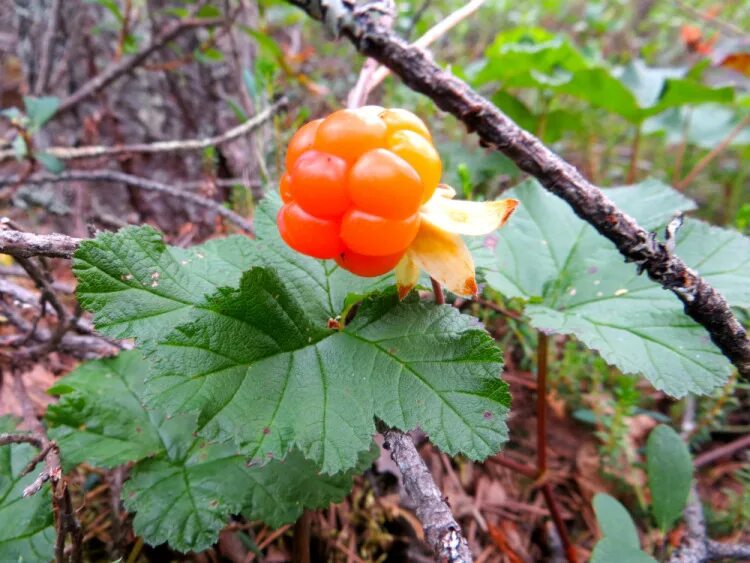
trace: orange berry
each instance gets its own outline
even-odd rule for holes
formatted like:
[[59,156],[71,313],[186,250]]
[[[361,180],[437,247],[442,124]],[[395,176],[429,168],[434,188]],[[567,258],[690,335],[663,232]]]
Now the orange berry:
[[308,213],[317,217],[328,219],[339,217],[350,207],[351,202],[347,193],[347,175],[348,167],[346,161],[336,156],[315,150],[308,150],[298,157],[290,171],[291,181],[291,193],[295,202],[299,205]]
[[386,124],[373,111],[361,111],[345,109],[335,112],[323,120],[316,133],[315,144],[316,149],[341,157],[350,162],[354,161],[366,151],[385,146]]
[[431,198],[441,178],[442,168],[440,157],[431,142],[412,130],[401,130],[390,135],[388,139],[388,149],[409,163],[414,170],[418,173],[422,181],[423,189],[421,202],[426,202]]
[[391,219],[403,219],[414,214],[421,204],[424,191],[423,183],[416,171],[403,159],[387,149],[376,149],[366,153],[357,160],[350,170],[348,179],[349,195],[355,206],[362,211]]
[[292,201],[291,186],[291,177],[289,173],[285,172],[282,176],[280,183],[279,189],[282,200],[284,203],[288,203]]
[[324,119],[317,119],[302,126],[293,136],[288,145],[285,161],[287,170],[291,170],[294,163],[301,154],[313,147],[315,140],[317,130]]
[[415,238],[420,225],[420,217],[417,213],[405,219],[396,220],[366,213],[356,209],[352,209],[344,215],[341,225],[341,237],[345,245],[356,253],[372,256],[385,256],[404,251]]
[[407,110],[398,108],[390,108],[382,111],[380,114],[381,119],[386,123],[389,134],[402,130],[410,130],[417,133],[429,141],[431,141],[431,134],[423,121],[413,113]]
[[335,259],[336,263],[346,270],[356,275],[364,277],[375,277],[386,273],[394,269],[404,255],[403,251],[394,254],[383,256],[368,256],[356,253],[350,250],[345,250],[342,254]]
[[341,254],[345,249],[339,234],[340,222],[317,218],[307,213],[296,203],[292,202],[284,205],[280,210],[277,217],[277,222],[280,233],[285,242],[296,251],[306,255],[321,259],[331,259]]

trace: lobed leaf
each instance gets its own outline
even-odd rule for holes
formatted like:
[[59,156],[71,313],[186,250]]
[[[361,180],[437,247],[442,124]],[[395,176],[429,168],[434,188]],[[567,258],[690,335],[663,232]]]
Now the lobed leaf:
[[286,284],[271,270],[256,268],[245,274],[238,290],[220,292],[204,307],[196,308],[191,318],[153,347],[154,376],[149,383],[151,403],[169,412],[197,412],[201,434],[210,439],[236,439],[246,454],[261,460],[282,457],[294,446],[330,474],[355,465],[359,452],[368,447],[374,430],[373,416],[404,430],[420,426],[442,450],[479,459],[495,453],[506,438],[505,417],[509,400],[506,386],[498,377],[503,363],[493,340],[473,318],[461,315],[452,307],[399,302],[394,293],[366,299],[354,321],[344,331],[330,330],[323,324],[316,325],[286,288]]
[[[644,275],[638,276],[634,265],[625,263],[613,245],[575,215],[567,205],[534,182],[525,182],[506,194],[522,201],[510,224],[499,237],[490,235],[483,243],[487,251],[480,253],[478,263],[488,284],[508,297],[520,297],[528,302],[526,312],[535,328],[575,336],[625,373],[643,373],[656,388],[675,396],[682,396],[689,392],[706,393],[725,382],[732,367],[711,341],[704,328],[685,315],[678,300]],[[697,220],[688,219],[679,233],[676,252],[736,306],[750,307],[750,240],[736,232],[709,226]],[[675,211],[692,209],[694,204],[679,193],[656,181],[650,180],[636,186],[606,190],[608,197],[648,229],[657,229],[668,221]]]
[[244,512],[273,526],[278,526],[295,520],[304,509],[318,507],[339,501],[350,491],[353,475],[364,470],[372,461],[374,452],[366,449],[358,458],[352,471],[330,476],[320,474],[316,466],[294,450],[282,461],[272,461],[264,466],[251,466],[231,443],[212,444],[194,436],[195,416],[185,415],[171,417],[159,410],[147,410],[144,401],[145,377],[150,364],[137,352],[124,352],[115,358],[88,362],[58,382],[49,392],[63,394],[60,404],[49,407],[47,417],[51,433],[58,439],[64,458],[75,463],[85,460],[95,465],[111,466],[129,461],[136,462],[123,489],[123,501],[128,510],[136,513],[133,524],[136,532],[152,545],[168,542],[173,548],[182,551],[198,551],[212,545],[231,514]]
[[[50,488],[47,483],[37,494],[25,498],[22,496],[23,490],[34,481],[38,473],[33,472],[21,478],[20,474],[33,457],[39,452],[29,444],[0,445],[0,522],[5,523],[0,528],[0,561],[47,561],[53,558],[55,541]],[[15,421],[9,417],[0,417],[0,433],[16,431]]]

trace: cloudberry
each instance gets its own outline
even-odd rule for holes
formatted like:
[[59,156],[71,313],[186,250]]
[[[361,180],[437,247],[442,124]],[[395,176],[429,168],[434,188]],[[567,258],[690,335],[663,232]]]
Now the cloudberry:
[[422,120],[407,110],[366,106],[362,108],[337,111],[325,118],[309,122],[298,130],[290,141],[285,159],[286,169],[281,179],[280,190],[284,205],[278,214],[278,227],[285,242],[296,251],[319,259],[334,259],[341,267],[361,276],[377,276],[393,270],[417,235],[421,220],[419,209],[434,193],[441,176],[441,162],[428,130]]

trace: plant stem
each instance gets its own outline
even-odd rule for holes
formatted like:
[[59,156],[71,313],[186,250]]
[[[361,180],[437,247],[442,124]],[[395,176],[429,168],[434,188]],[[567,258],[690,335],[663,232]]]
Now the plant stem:
[[439,305],[445,304],[445,296],[441,284],[434,279],[430,277],[435,299],[435,303]]
[[310,544],[311,512],[306,509],[295,524],[294,529],[293,559],[294,563],[310,563]]
[[721,142],[717,145],[698,162],[686,175],[683,179],[676,183],[675,187],[682,192],[717,156],[719,156],[742,131],[746,127],[750,124],[750,113],[737,123],[737,124]]
[[548,338],[542,331],[538,331],[537,358],[537,401],[536,405],[537,425],[537,480],[542,483],[542,492],[556,528],[564,547],[568,563],[577,563],[578,559],[574,545],[572,544],[553,493],[552,487],[547,481],[546,423],[547,399]]
[[546,440],[546,413],[547,407],[546,398],[547,363],[548,355],[548,339],[545,333],[538,331],[537,357],[537,400],[536,404],[537,426],[537,471],[539,477],[543,477],[547,469]]
[[641,128],[639,123],[636,129],[632,143],[629,168],[627,176],[627,184],[633,184],[637,177],[637,171],[639,158],[641,135]]
[[577,563],[578,559],[575,547],[571,542],[564,522],[554,497],[551,485],[545,482],[542,486],[542,492],[556,528],[564,547],[567,560],[570,563]]

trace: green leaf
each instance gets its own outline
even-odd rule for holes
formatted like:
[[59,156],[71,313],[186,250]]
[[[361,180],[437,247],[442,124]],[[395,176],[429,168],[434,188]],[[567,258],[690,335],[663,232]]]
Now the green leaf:
[[[735,110],[715,104],[704,104],[696,107],[686,108],[672,108],[646,120],[642,130],[646,134],[663,133],[668,144],[679,144],[685,140],[690,144],[706,149],[712,149],[728,137],[740,122],[741,116]],[[750,127],[745,127],[731,141],[730,146],[750,145]]]
[[[27,444],[10,445],[0,446],[0,522],[5,523],[0,528],[0,561],[48,561],[53,559],[55,536],[51,506],[51,497],[49,484],[45,484],[42,489],[33,496],[22,498],[23,489],[32,483],[39,473],[34,471],[21,478],[20,474],[32,458],[38,453],[36,449]],[[0,433],[14,432],[16,428],[14,420],[9,417],[0,417]]]
[[294,445],[329,474],[352,467],[361,451],[368,447],[374,430],[373,416],[378,416],[388,424],[406,430],[420,426],[443,451],[479,459],[495,453],[506,438],[504,419],[509,401],[505,384],[498,378],[502,365],[499,350],[474,318],[462,316],[452,307],[399,302],[394,293],[369,299],[361,306],[356,319],[343,331],[327,330],[325,322],[308,314],[285,283],[271,270],[255,268],[244,276],[239,290],[224,290],[194,312],[189,321],[164,338],[152,349],[156,367],[149,385],[153,404],[171,412],[197,412],[201,434],[210,439],[236,439],[248,455],[261,460],[282,457]]
[[[279,200],[270,198],[256,211],[257,242],[238,238],[215,241],[189,251],[167,247],[150,228],[127,229],[83,243],[73,266],[79,278],[78,294],[82,305],[94,311],[97,329],[116,337],[137,337],[156,361],[148,392],[153,405],[170,413],[197,413],[201,435],[210,439],[235,439],[245,454],[264,460],[282,457],[294,446],[330,474],[353,466],[374,432],[374,415],[403,430],[421,426],[441,449],[479,459],[496,452],[507,436],[504,420],[509,400],[505,384],[498,378],[503,363],[492,340],[472,318],[459,315],[453,308],[398,302],[392,293],[367,302],[346,331],[328,330],[328,321],[341,313],[348,296],[366,296],[393,278],[361,279],[331,264],[296,254],[281,241],[274,220]],[[253,262],[273,269],[255,269],[244,276],[240,289],[228,289],[239,282],[239,269]],[[383,318],[362,324],[378,302]]]
[[196,17],[201,18],[214,18],[221,17],[222,13],[221,9],[219,7],[209,4],[205,4],[200,8],[196,14]]
[[613,537],[607,536],[600,540],[596,545],[591,558],[591,563],[656,563],[656,560],[641,550],[624,544]]
[[640,543],[637,530],[630,515],[623,505],[616,498],[604,493],[597,493],[593,500],[593,505],[600,530],[603,537],[609,537],[618,541],[625,546],[636,549],[640,549]]
[[58,174],[65,170],[65,166],[64,162],[51,154],[42,152],[35,154],[35,157],[44,167],[46,169],[54,174]]
[[[122,353],[116,358],[86,362],[51,387],[48,393],[61,396],[59,403],[49,405],[46,416],[49,426],[49,436],[57,442],[64,453],[65,465],[74,466],[85,461],[97,466],[112,467],[153,455],[165,449],[159,430],[156,413],[147,411],[133,387],[134,374],[142,374],[135,384],[142,384],[142,379],[149,370],[149,366],[138,353]],[[108,405],[114,396],[117,405]]]
[[314,464],[304,458],[298,451],[294,450],[281,462],[274,462],[261,469],[251,471],[250,475],[254,482],[250,492],[250,498],[242,512],[249,520],[259,519],[274,528],[296,521],[306,507],[324,507],[333,502],[340,502],[351,490],[354,476],[362,473],[369,468],[379,453],[379,449],[374,443],[370,449],[361,454],[355,467],[348,471],[330,476],[318,472]]
[[618,115],[635,124],[670,107],[711,102],[728,103],[734,99],[734,90],[729,87],[713,87],[699,83],[700,72],[691,72],[686,68],[648,68],[643,61],[637,59],[622,69],[610,69],[600,60],[587,57],[567,39],[538,28],[519,28],[500,33],[486,52],[486,63],[475,79],[479,85],[495,80],[505,88],[533,88],[550,92],[568,94]]
[[78,278],[77,296],[82,306],[94,312],[94,319],[97,329],[103,333],[116,338],[137,338],[146,340],[163,335],[185,319],[192,308],[204,302],[204,296],[213,293],[220,286],[237,284],[243,271],[252,264],[253,242],[242,235],[213,240],[187,250],[166,246],[157,231],[149,227],[127,227],[116,233],[103,233],[93,240],[83,242],[75,255],[73,269]]
[[667,532],[681,515],[687,501],[693,474],[693,465],[691,456],[685,443],[679,435],[670,427],[662,424],[653,429],[649,436],[646,449],[648,484],[651,492],[653,513],[656,523],[663,532]]
[[198,50],[197,48],[195,51],[195,55],[199,62],[206,63],[210,63],[221,62],[224,58],[223,52],[217,49],[212,47],[207,48]]
[[41,97],[35,98],[26,95],[23,99],[26,112],[30,122],[30,129],[37,130],[43,126],[48,121],[52,118],[57,111],[60,101],[58,97]]
[[135,513],[134,526],[136,533],[153,545],[168,542],[173,548],[183,551],[204,549],[216,541],[218,533],[226,524],[229,515],[243,511],[274,526],[294,521],[305,508],[320,507],[341,500],[351,488],[353,474],[364,470],[372,462],[374,451],[365,450],[352,471],[331,476],[320,475],[316,466],[294,450],[284,461],[272,461],[264,466],[249,466],[246,459],[231,443],[211,444],[194,436],[195,418],[191,416],[167,416],[161,410],[145,408],[145,378],[149,365],[138,352],[131,351],[114,358],[88,362],[58,382],[49,391],[63,396],[60,403],[49,407],[47,417],[52,435],[57,439],[65,459],[75,464],[83,460],[108,467],[129,461],[135,463],[122,491],[126,509]]
[[[638,276],[634,265],[625,263],[613,245],[575,215],[567,205],[534,182],[525,182],[507,194],[522,201],[518,210],[503,231],[485,238],[485,246],[493,250],[478,255],[478,264],[489,285],[509,297],[521,297],[529,303],[525,310],[533,326],[541,330],[574,335],[588,346],[598,351],[605,360],[626,373],[642,373],[658,388],[674,396],[682,396],[688,392],[707,393],[724,382],[731,370],[730,364],[710,341],[705,329],[685,315],[678,300],[644,275]],[[750,241],[734,231],[719,229],[689,218],[679,232],[676,253],[727,297],[732,306],[750,307]],[[694,208],[694,204],[679,193],[655,181],[647,181],[633,187],[606,190],[606,194],[645,228],[656,229],[667,222],[675,211]]]

